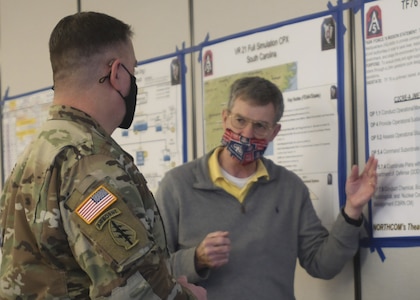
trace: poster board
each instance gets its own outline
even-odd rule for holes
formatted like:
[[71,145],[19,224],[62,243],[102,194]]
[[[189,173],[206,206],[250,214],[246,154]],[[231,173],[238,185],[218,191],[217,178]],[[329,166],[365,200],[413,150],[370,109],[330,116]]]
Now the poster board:
[[420,205],[419,201],[420,189],[420,92],[419,84],[420,74],[420,4],[416,0],[400,1],[387,0],[370,2],[364,5],[363,20],[364,28],[365,74],[366,134],[367,154],[373,154],[379,159],[377,189],[371,203],[369,211],[370,215],[371,245],[376,247],[391,246],[420,246],[420,222],[418,217],[420,213]]
[[[259,76],[268,79],[276,84],[283,93],[285,104],[284,116],[280,121],[282,128],[275,140],[270,144],[264,156],[298,174],[307,185],[310,191],[312,201],[319,217],[327,228],[331,227],[339,211],[339,172],[346,173],[345,169],[339,168],[338,163],[343,157],[338,157],[339,142],[338,93],[338,75],[337,70],[338,60],[336,15],[327,14],[320,16],[297,20],[264,30],[231,38],[204,46],[202,53],[203,103],[204,140],[206,152],[219,145],[223,133],[221,113],[227,104],[230,85],[237,79],[243,76]],[[295,51],[304,47],[305,51]],[[321,157],[328,157],[328,159],[318,159]]]
[[2,107],[2,138],[3,178],[7,178],[16,162],[19,155],[24,149],[36,136],[39,128],[47,118],[48,114],[48,110],[53,98],[53,90],[50,87],[15,96],[8,96],[8,90],[3,98]]
[[129,129],[116,129],[112,136],[134,159],[135,163],[147,180],[149,189],[154,193],[157,189],[159,183],[166,171],[185,162],[186,156],[186,125],[184,88],[185,76],[183,69],[183,55],[179,55],[161,58],[148,62],[141,63],[136,67],[135,72],[138,87],[137,104],[133,122]]

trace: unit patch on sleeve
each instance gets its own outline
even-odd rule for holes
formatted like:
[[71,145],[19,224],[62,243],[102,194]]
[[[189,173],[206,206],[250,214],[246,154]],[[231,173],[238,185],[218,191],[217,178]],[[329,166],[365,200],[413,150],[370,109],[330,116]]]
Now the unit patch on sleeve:
[[109,231],[113,239],[116,244],[123,247],[127,250],[131,249],[133,247],[139,242],[137,238],[137,236],[135,230],[126,224],[120,221],[116,220],[111,220],[109,223]]
[[117,200],[117,196],[116,196],[107,189],[106,189],[104,185],[101,185],[93,192],[77,207],[76,211],[77,215],[81,217],[87,224],[91,224],[101,213],[113,203]]

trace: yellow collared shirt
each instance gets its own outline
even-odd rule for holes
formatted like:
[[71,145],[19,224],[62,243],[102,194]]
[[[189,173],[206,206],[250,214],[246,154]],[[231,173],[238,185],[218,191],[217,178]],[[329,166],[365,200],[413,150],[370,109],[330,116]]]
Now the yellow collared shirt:
[[210,157],[208,162],[209,166],[210,175],[211,179],[215,185],[223,189],[227,192],[234,196],[240,203],[242,203],[251,187],[253,183],[257,181],[261,177],[266,177],[268,180],[269,176],[268,173],[263,163],[259,159],[257,162],[257,169],[255,173],[249,178],[247,182],[243,187],[239,187],[224,176],[223,175],[221,167],[219,164],[218,159],[219,154],[225,147],[218,147],[213,153]]

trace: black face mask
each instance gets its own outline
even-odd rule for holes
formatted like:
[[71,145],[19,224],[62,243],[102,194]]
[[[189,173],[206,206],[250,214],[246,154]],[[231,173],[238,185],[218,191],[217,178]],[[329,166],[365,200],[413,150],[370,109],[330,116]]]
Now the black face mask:
[[129,72],[126,67],[122,64],[120,65],[127,71],[131,78],[130,89],[129,93],[128,95],[124,97],[118,90],[118,92],[124,100],[125,101],[126,111],[125,115],[119,127],[120,128],[124,129],[128,129],[131,125],[133,121],[136,107],[137,96],[138,88],[136,82],[136,77]]

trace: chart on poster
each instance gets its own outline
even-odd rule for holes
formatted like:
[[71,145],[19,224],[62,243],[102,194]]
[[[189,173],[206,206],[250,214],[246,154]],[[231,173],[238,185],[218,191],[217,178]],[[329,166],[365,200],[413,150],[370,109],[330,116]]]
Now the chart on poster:
[[366,125],[369,151],[379,159],[378,172],[378,183],[376,192],[372,200],[371,210],[372,228],[373,236],[379,238],[420,236],[420,222],[418,217],[420,212],[420,101],[420,5],[415,1],[391,1],[387,0],[365,4],[364,13],[364,34],[366,86],[367,121]]
[[40,90],[12,97],[4,97],[2,116],[2,131],[3,137],[2,141],[3,161],[3,171],[7,176],[11,172],[19,155],[30,142],[35,138],[39,128],[47,118],[48,114],[48,109],[52,102],[54,91],[50,88]]
[[171,57],[144,64],[138,65],[135,70],[138,88],[137,104],[133,123],[129,129],[116,129],[112,136],[134,159],[135,163],[146,179],[150,190],[155,192],[161,179],[166,171],[184,162],[183,109],[180,62],[178,57]]

